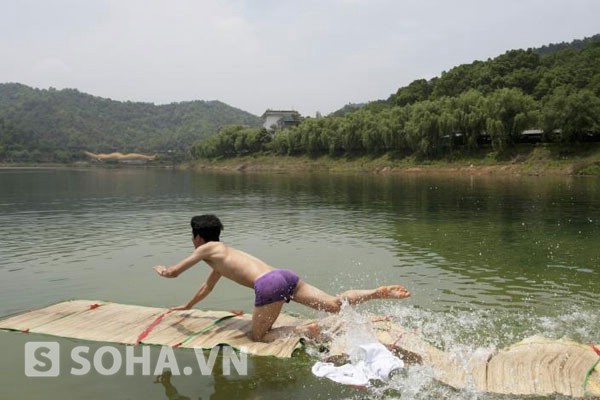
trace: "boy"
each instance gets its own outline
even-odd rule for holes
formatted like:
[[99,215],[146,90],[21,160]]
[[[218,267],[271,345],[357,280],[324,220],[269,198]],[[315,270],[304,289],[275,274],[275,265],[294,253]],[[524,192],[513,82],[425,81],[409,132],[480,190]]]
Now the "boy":
[[283,327],[271,329],[281,311],[284,302],[294,301],[312,308],[333,313],[339,312],[344,299],[350,304],[357,304],[368,300],[390,298],[401,299],[411,296],[407,289],[399,285],[387,286],[366,290],[349,290],[336,296],[332,296],[308,284],[292,271],[273,268],[254,256],[220,243],[220,233],[223,228],[221,221],[214,215],[201,215],[192,217],[191,224],[193,236],[192,240],[195,250],[190,256],[170,267],[158,266],[153,268],[161,277],[174,278],[200,261],[205,261],[212,269],[208,277],[190,301],[183,305],[171,309],[178,310],[187,310],[206,297],[212,290],[222,275],[238,284],[255,289],[255,300],[252,318],[252,329],[251,336],[253,340],[269,342],[289,333],[302,334],[312,338],[319,334],[316,322],[296,327]]

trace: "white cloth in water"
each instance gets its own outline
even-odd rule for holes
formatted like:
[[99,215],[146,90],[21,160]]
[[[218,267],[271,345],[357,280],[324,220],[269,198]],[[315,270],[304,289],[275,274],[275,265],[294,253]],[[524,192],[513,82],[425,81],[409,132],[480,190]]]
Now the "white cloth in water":
[[404,364],[402,360],[389,351],[382,343],[373,343],[363,344],[351,350],[349,355],[353,362],[340,366],[336,366],[332,363],[318,362],[312,367],[312,373],[319,377],[325,377],[336,382],[347,385],[368,386],[369,380],[373,379],[382,380],[387,380],[392,371],[398,369],[403,368]]

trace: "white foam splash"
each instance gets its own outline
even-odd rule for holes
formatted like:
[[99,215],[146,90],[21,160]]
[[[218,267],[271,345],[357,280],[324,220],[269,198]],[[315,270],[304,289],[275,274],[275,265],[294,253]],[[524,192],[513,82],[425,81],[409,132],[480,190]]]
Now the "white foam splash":
[[345,354],[351,354],[352,349],[358,348],[361,345],[369,343],[377,342],[377,336],[369,319],[358,312],[346,302],[343,302],[340,313],[331,317],[330,329],[324,332],[331,338],[331,348],[333,352]]
[[[467,369],[474,360],[485,358],[499,349],[509,346],[530,336],[539,335],[555,339],[567,337],[582,343],[600,343],[600,314],[592,310],[572,306],[555,310],[553,315],[542,316],[532,311],[520,310],[478,309],[468,310],[432,311],[409,305],[387,305],[385,310],[379,310],[378,314],[384,312],[405,328],[416,331],[426,341],[446,352]],[[435,381],[433,372],[430,367],[414,364],[393,374],[389,381],[375,385],[370,389],[369,396],[379,398],[426,399],[439,398],[456,400],[495,399],[506,399],[499,395],[478,392],[474,387],[461,390],[455,390]],[[324,332],[330,336],[333,344],[331,348],[348,354],[348,349],[373,340],[376,335],[367,313],[358,312],[356,308],[345,305],[340,313],[326,318],[329,329]]]

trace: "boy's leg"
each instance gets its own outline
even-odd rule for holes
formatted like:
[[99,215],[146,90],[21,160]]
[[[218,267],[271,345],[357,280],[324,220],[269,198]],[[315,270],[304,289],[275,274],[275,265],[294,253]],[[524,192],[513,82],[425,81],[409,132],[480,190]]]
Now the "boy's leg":
[[294,301],[315,309],[335,313],[340,311],[341,302],[338,298],[331,295],[307,283],[301,279],[298,283],[293,296]]
[[265,342],[271,342],[280,338],[287,337],[292,335],[297,336],[299,335],[309,339],[316,339],[320,337],[320,330],[319,325],[315,322],[310,322],[301,325],[291,326],[283,326],[271,329],[264,335],[260,341]]
[[[391,298],[400,299],[409,297],[410,293],[402,285],[386,286],[380,287],[376,289],[356,290],[350,290],[335,296],[330,295],[323,291],[301,280],[300,280],[294,293],[293,300],[301,304],[306,305],[312,308],[329,312],[336,313],[340,311],[342,300],[346,300],[350,304],[356,304],[373,299]],[[252,339],[258,341],[271,341],[291,332],[301,333],[313,336],[318,333],[318,326],[312,323],[297,327],[284,327],[271,330],[274,323],[280,314],[284,301],[279,301],[263,306],[255,307],[253,311],[252,322]]]
[[252,339],[256,341],[271,341],[269,340],[265,340],[265,335],[270,331],[272,326],[280,314],[284,301],[280,301],[262,306],[255,306],[253,311],[252,320]]
[[297,302],[319,310],[335,313],[340,311],[342,301],[345,300],[351,305],[374,299],[400,299],[409,297],[410,293],[406,288],[400,285],[387,286],[383,286],[376,289],[352,290],[347,291],[335,296],[330,295],[319,289],[301,280],[300,279],[293,299]]
[[358,304],[368,300],[379,299],[402,299],[410,297],[410,293],[403,285],[393,285],[389,286],[382,286],[375,289],[352,289],[339,294],[335,297],[342,299],[346,299],[350,304]]

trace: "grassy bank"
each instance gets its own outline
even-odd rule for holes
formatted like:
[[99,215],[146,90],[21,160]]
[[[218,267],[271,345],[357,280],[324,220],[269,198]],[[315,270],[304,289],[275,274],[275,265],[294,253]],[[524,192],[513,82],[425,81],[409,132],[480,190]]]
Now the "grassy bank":
[[541,144],[532,144],[520,145],[509,154],[498,155],[496,152],[482,151],[470,154],[459,154],[449,158],[431,161],[417,159],[412,157],[396,158],[386,155],[377,158],[365,157],[334,157],[280,156],[266,155],[248,156],[217,160],[200,160],[182,165],[182,168],[196,170],[254,171],[275,172],[313,171],[382,173],[438,173],[471,174],[568,175],[600,175],[600,144],[594,143],[569,147]]
[[[456,154],[452,157],[438,160],[422,160],[412,157],[399,158],[388,155],[377,157],[323,157],[257,155],[215,160],[201,160],[179,164],[176,168],[190,170],[267,172],[334,172],[390,174],[397,173],[438,173],[476,175],[586,175],[600,176],[600,143],[590,143],[568,147],[542,144],[532,145],[520,145],[509,154],[499,155],[497,153],[483,150],[479,152],[468,154]],[[109,162],[104,163],[81,161],[68,164],[46,163],[0,163],[0,169],[22,168],[172,168],[176,165],[159,160],[140,165],[132,165]]]

